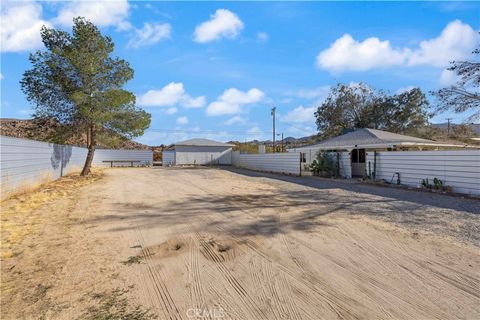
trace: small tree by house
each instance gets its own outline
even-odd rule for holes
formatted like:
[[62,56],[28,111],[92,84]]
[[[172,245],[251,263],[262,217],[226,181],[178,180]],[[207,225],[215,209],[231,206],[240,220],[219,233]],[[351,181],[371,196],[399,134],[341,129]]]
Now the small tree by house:
[[43,26],[41,30],[41,36],[46,50],[34,52],[29,58],[33,68],[26,71],[21,82],[22,89],[28,100],[34,104],[34,118],[52,118],[61,124],[58,135],[64,139],[75,132],[86,131],[88,152],[81,175],[87,175],[90,171],[98,138],[98,134],[115,135],[130,139],[143,134],[150,124],[150,114],[135,106],[135,98],[134,94],[122,88],[125,83],[133,78],[134,72],[129,63],[124,60],[111,56],[114,49],[114,43],[110,37],[102,35],[96,26],[84,18],[78,16],[74,21],[72,34]]

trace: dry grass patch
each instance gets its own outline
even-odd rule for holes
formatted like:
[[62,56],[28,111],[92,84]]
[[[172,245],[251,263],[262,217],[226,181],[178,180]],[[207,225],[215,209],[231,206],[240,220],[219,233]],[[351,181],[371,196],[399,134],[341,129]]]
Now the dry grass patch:
[[94,301],[93,305],[88,308],[88,310],[78,319],[101,320],[111,320],[115,319],[130,320],[146,320],[157,319],[157,317],[147,309],[139,305],[132,306],[125,295],[130,290],[117,288],[109,292],[94,293],[92,297]]
[[18,254],[12,247],[21,242],[26,236],[36,231],[49,217],[45,215],[35,214],[35,211],[51,202],[63,199],[72,198],[79,188],[92,183],[102,178],[104,174],[102,170],[96,169],[88,177],[82,177],[77,174],[73,174],[65,176],[60,179],[47,183],[31,191],[18,194],[0,202],[1,225],[0,230],[1,234],[0,247],[0,259],[10,258]]
[[126,260],[121,262],[122,264],[127,265],[139,264],[143,263],[143,257],[141,256],[131,256]]

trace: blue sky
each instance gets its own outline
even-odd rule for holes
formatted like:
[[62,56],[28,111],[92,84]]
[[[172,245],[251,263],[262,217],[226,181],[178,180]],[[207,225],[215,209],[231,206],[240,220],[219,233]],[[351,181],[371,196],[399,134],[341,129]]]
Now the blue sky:
[[[204,137],[221,140],[245,140],[270,138],[271,122],[270,107],[277,106],[277,133],[298,137],[315,133],[313,112],[332,86],[338,82],[349,83],[364,82],[377,88],[394,93],[416,86],[427,92],[453,83],[455,77],[444,69],[450,60],[470,58],[472,49],[479,43],[480,3],[470,2],[194,2],[82,1],[58,2],[2,2],[1,107],[1,117],[28,118],[31,110],[20,89],[19,82],[24,71],[29,68],[28,53],[43,48],[37,31],[44,24],[71,31],[72,16],[82,15],[96,23],[104,34],[111,35],[116,45],[115,54],[130,62],[135,70],[135,77],[126,87],[137,95],[137,103],[152,114],[151,128],[138,141],[153,145],[172,142],[193,137]],[[442,122],[452,114],[435,116],[433,122]],[[467,115],[453,115],[456,122],[462,121]]]

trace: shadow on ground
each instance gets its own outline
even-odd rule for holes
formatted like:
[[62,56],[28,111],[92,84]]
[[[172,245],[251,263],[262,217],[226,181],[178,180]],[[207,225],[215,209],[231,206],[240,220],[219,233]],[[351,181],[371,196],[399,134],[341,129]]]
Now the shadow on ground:
[[[326,217],[331,215],[342,216],[355,219],[367,216],[405,226],[412,230],[424,230],[438,234],[447,234],[469,242],[480,242],[479,216],[470,213],[479,213],[476,209],[480,202],[473,200],[423,193],[359,184],[325,180],[312,177],[296,177],[252,172],[247,170],[227,169],[233,173],[255,178],[262,178],[264,183],[274,184],[275,190],[259,190],[254,194],[212,194],[203,186],[198,186],[198,194],[191,196],[183,195],[180,200],[161,201],[157,203],[129,202],[114,203],[112,214],[102,216],[86,222],[95,224],[107,222],[124,221],[109,230],[116,231],[138,228],[151,228],[161,226],[193,227],[195,231],[219,233],[241,237],[259,236],[270,237],[293,230],[308,232],[314,229],[332,226],[333,220]],[[200,170],[192,170],[192,174],[205,174]],[[280,180],[288,183],[279,183],[274,180]]]

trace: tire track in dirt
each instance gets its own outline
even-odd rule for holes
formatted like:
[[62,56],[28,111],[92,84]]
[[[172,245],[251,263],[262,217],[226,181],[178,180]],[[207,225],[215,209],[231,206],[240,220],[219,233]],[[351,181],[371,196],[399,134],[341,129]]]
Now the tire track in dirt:
[[[232,235],[232,238],[236,239],[237,242],[243,242],[251,249],[261,256],[277,266],[281,270],[295,280],[302,284],[306,288],[324,299],[325,300],[317,300],[317,302],[325,303],[331,308],[329,309],[341,319],[356,317],[350,312],[350,306],[355,305],[360,309],[362,309],[358,302],[340,293],[332,288],[326,288],[327,284],[312,276],[304,277],[302,273],[297,274],[298,270],[292,271],[290,267],[285,265],[279,261],[274,260],[266,253],[261,248],[256,242],[249,239],[243,240]],[[256,217],[246,210],[240,208],[241,211],[255,219]],[[305,303],[315,303],[310,298]],[[288,235],[282,233],[287,238],[292,238]],[[224,228],[223,232],[228,232]],[[301,272],[306,272],[303,268]],[[228,216],[224,215],[225,217],[229,218]]]
[[151,279],[154,285],[155,290],[155,294],[162,307],[161,309],[164,312],[166,319],[177,320],[183,319],[182,318],[179,311],[174,301],[165,284],[164,277],[161,271],[153,265],[152,253],[149,248],[145,244],[145,240],[142,233],[141,229],[136,228],[136,238],[138,242],[142,247],[142,255],[146,264],[146,268]]
[[[139,274],[139,280],[141,285],[139,286],[142,290],[146,290],[146,294],[143,294],[144,298],[148,299],[151,306],[158,310],[161,310],[162,314],[164,311],[162,305],[157,297],[157,293],[155,289],[151,287],[151,278],[148,272],[144,272],[140,271]],[[130,248],[135,247],[139,247],[141,253],[142,247],[139,243],[138,237],[136,235],[137,230],[131,230],[131,242]],[[145,267],[142,265],[138,267],[140,268]]]
[[[355,309],[357,310],[368,309],[364,311],[372,311],[366,306],[361,304],[357,301],[345,295],[330,287],[326,288],[327,284],[316,279],[306,279],[300,275],[299,276],[287,266],[279,262],[274,260],[258,246],[256,242],[249,239],[240,239],[239,237],[235,236],[217,224],[215,227],[220,230],[225,234],[230,234],[230,236],[238,244],[244,244],[260,256],[275,265],[281,270],[300,283],[309,290],[317,294],[316,301],[322,304],[326,303],[337,317],[341,319],[355,318],[359,316],[352,313],[350,310]],[[202,191],[208,195],[212,195],[211,191],[190,181],[189,180],[188,184]],[[213,211],[224,218],[226,218],[234,224],[237,224],[233,218],[221,211]],[[251,214],[248,210],[238,207],[238,210],[247,215],[257,221],[257,216]],[[224,201],[233,207],[237,207],[233,201]],[[318,300],[318,297],[321,297],[325,300]],[[315,303],[310,299],[309,303]],[[352,308],[353,305],[357,308]]]
[[[196,308],[208,311],[212,309],[205,303],[205,290],[223,303],[221,309],[225,311],[224,308],[228,310],[227,316],[234,314],[236,316],[231,319],[246,319],[244,320],[256,319],[256,317],[252,318],[252,312],[249,312],[248,316],[240,312],[244,309],[248,311],[252,308],[246,308],[246,303],[238,304],[238,294],[231,294],[236,291],[230,290],[232,284],[227,281],[223,283],[228,285],[223,287],[229,294],[220,293],[214,286],[210,286],[202,279],[199,267],[199,262],[200,252],[199,248],[201,244],[199,240],[199,236],[196,232],[191,224],[187,224],[183,233],[190,234],[190,239],[191,245],[190,247],[189,258],[185,264],[191,266],[191,272],[195,280],[192,287],[192,294],[195,295],[196,304]],[[176,190],[182,191],[186,194],[192,191],[185,189],[186,182],[181,182],[177,180],[178,185],[174,186]],[[215,261],[215,267],[211,270],[218,270],[218,261]],[[202,318],[211,318],[207,311],[207,314],[202,316]],[[208,265],[202,266],[204,269],[209,267]]]
[[[306,289],[316,294],[318,296],[308,296],[308,300],[305,300],[306,303],[314,303],[315,301],[322,304],[325,303],[330,307],[331,311],[341,319],[353,318],[357,317],[349,311],[348,305],[355,305],[361,309],[361,307],[357,302],[346,296],[339,294],[331,289],[335,294],[330,293],[323,289],[325,286],[321,289],[316,285],[326,285],[315,280],[316,283],[312,283],[309,279],[305,279],[287,266],[271,258],[261,249],[258,246],[255,242],[248,240],[242,240],[232,235],[232,238],[236,240],[237,243],[242,243],[261,257],[274,265],[294,280],[303,285],[303,289]],[[319,297],[323,298],[325,300],[318,300]]]
[[[280,291],[288,293],[283,298],[283,304],[277,304],[276,307],[280,307],[284,304],[288,306],[288,308],[294,316],[294,319],[299,317],[297,308],[292,293],[293,289],[291,286],[289,281],[284,276],[280,277],[282,282],[280,287]],[[259,254],[258,250],[260,250],[257,243],[248,239],[241,239],[232,235],[228,236],[237,243],[238,248],[241,248],[244,243],[260,257],[266,261],[268,265],[277,267],[277,263],[275,262],[269,257],[266,260],[264,251]],[[198,185],[190,183],[193,186],[206,194],[212,194],[207,189]],[[272,295],[278,297],[280,296],[278,292],[279,288],[274,286],[270,288]],[[216,224],[215,228],[224,234],[228,234],[228,231]],[[302,300],[306,305],[316,303],[309,298]],[[257,285],[269,281],[264,281],[267,279],[259,279]],[[251,215],[250,212],[243,212],[254,219],[259,218]],[[231,219],[232,217],[219,213],[225,218]],[[273,314],[278,313],[277,309],[272,309]],[[253,270],[252,274],[256,275],[259,271]],[[293,276],[297,280],[290,272],[286,272]],[[285,317],[285,313],[280,316]],[[203,217],[202,220],[207,221]],[[264,299],[262,300],[266,301],[269,299]],[[286,266],[281,266],[286,269]],[[338,315],[340,313],[334,312]],[[303,296],[304,299],[307,296]],[[335,308],[331,305],[334,310]]]
[[[402,249],[397,246],[399,249],[398,256],[402,256],[403,259],[408,259],[410,263],[415,264],[420,270],[425,269],[429,270],[431,275],[441,282],[445,282],[471,295],[475,298],[480,298],[480,290],[478,285],[479,279],[476,279],[464,273],[458,274],[459,270],[429,259],[426,261],[420,261],[409,258],[406,253],[407,249],[405,248]],[[350,227],[347,233],[351,236],[354,235],[369,247],[365,250],[369,252],[375,251],[379,253],[384,259],[400,266],[408,272],[413,273],[411,270],[402,265],[402,261],[398,258],[390,258],[388,254],[377,246],[375,242],[368,238],[359,234]],[[458,279],[451,278],[436,268],[449,270],[450,272],[454,272]],[[414,273],[415,275],[425,281],[425,277]],[[477,285],[473,284],[477,281]]]
[[[265,304],[269,306],[276,319],[291,319],[296,320],[309,318],[306,313],[303,317],[300,317],[296,304],[293,303],[292,289],[288,281],[282,273],[277,271],[273,264],[262,258],[258,258],[251,261],[252,267],[251,267],[255,285],[257,286],[257,293],[261,288],[262,299]],[[261,264],[259,266],[255,264]]]
[[196,240],[200,245],[201,249],[203,249],[203,253],[216,263],[214,264],[220,272],[220,274],[230,285],[233,290],[247,308],[253,319],[267,319],[267,317],[258,307],[252,298],[252,295],[239,280],[232,273],[224,264],[224,257],[216,253],[211,246],[200,233],[196,232],[195,231],[194,236]]
[[[377,258],[380,255],[384,261],[387,261],[410,278],[424,285],[426,281],[439,290],[443,289],[439,282],[429,280],[428,276],[432,276],[441,282],[445,282],[462,290],[478,298],[479,296],[478,286],[476,292],[474,288],[464,285],[454,280],[450,282],[452,279],[444,275],[431,267],[432,264],[442,265],[432,261],[422,262],[410,258],[403,249],[397,246],[400,251],[395,255],[391,255],[379,248],[376,242],[358,233],[350,227],[345,232],[346,235],[358,243],[362,243],[361,247],[365,254],[371,261],[371,263],[379,263],[381,268],[385,269],[387,264],[379,262],[382,260]],[[350,271],[355,273],[361,279],[365,279],[387,295],[393,296],[398,301],[409,306],[414,310],[422,310],[426,317],[434,315],[438,318],[449,318],[445,312],[440,310],[442,306],[440,301],[425,301],[420,295],[418,299],[410,300],[404,299],[404,289],[400,290],[396,287],[380,282],[366,270],[357,269]],[[428,275],[417,273],[405,266],[406,261],[413,264],[420,270],[429,270]],[[392,259],[390,256],[397,257]],[[376,252],[378,255],[372,254]]]
[[193,239],[190,239],[189,252],[189,258],[187,264],[190,265],[189,275],[191,288],[191,297],[194,302],[197,309],[201,309],[206,307],[205,300],[204,301],[205,296],[203,288],[202,283],[201,273],[199,269],[199,256],[200,252]]

